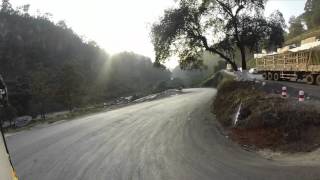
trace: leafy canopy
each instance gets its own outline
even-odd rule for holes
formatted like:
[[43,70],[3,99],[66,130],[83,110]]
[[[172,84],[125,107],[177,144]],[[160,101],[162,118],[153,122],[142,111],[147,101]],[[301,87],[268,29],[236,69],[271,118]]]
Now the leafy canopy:
[[291,38],[299,35],[303,33],[304,32],[305,32],[304,26],[303,26],[301,18],[299,17],[292,16],[291,18],[290,16],[289,23],[289,35],[288,33],[289,38]]
[[10,104],[17,110],[17,115],[31,115],[35,116],[39,114],[45,118],[45,113],[58,111],[102,103],[121,96],[137,95],[141,96],[153,92],[154,88],[160,82],[170,80],[170,72],[163,67],[162,69],[154,68],[152,62],[149,58],[132,53],[121,53],[111,57],[93,41],[89,41],[76,34],[63,20],[56,23],[52,21],[49,14],[38,14],[35,16],[28,13],[29,5],[24,5],[20,7],[14,8],[8,0],[1,0],[0,5],[0,73],[3,77],[8,88]]
[[320,0],[307,0],[305,6],[305,12],[303,16],[307,26],[308,26],[308,29],[314,28],[318,26],[320,26]]
[[274,46],[281,46],[284,40],[283,35],[285,24],[282,14],[279,12],[274,13],[270,18],[266,19],[263,15],[265,0],[179,0],[178,7],[165,10],[164,15],[159,21],[153,24],[151,34],[156,56],[156,62],[160,63],[166,60],[173,55],[178,55],[181,68],[198,68],[202,66],[202,62],[199,58],[205,50],[218,55],[232,65],[234,69],[238,69],[235,60],[235,54],[238,49],[241,53],[242,67],[246,70],[246,50],[252,51],[259,50],[263,44]]

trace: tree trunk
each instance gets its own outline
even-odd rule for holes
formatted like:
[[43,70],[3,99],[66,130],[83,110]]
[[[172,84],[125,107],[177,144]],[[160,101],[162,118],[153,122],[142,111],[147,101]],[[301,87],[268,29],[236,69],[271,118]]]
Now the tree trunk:
[[13,119],[11,117],[9,120],[9,127],[11,127],[12,129],[13,125]]
[[241,45],[239,45],[239,47],[241,55],[242,69],[243,70],[247,70],[246,59],[246,55],[245,48]]
[[46,115],[44,103],[42,101],[41,106],[41,110],[40,115],[41,113],[41,119],[44,120],[46,119]]
[[73,109],[73,105],[72,102],[69,102],[68,104],[68,108],[71,113]]
[[231,17],[233,18],[233,24],[235,31],[235,35],[237,43],[236,44],[240,51],[241,55],[242,70],[246,70],[247,69],[246,62],[246,54],[244,45],[242,44],[242,40],[240,36],[239,37],[238,26],[238,20],[236,16]]
[[41,112],[41,119],[44,121],[46,118],[46,116],[44,112]]
[[238,71],[238,68],[235,62],[231,62],[227,61],[229,63],[230,63],[234,71]]

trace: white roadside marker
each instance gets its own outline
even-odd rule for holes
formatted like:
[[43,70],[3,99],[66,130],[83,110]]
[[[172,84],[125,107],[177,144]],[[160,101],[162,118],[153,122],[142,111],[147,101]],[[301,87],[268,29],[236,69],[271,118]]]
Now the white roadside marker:
[[283,86],[282,89],[282,93],[281,94],[283,98],[286,98],[287,96],[287,87]]
[[299,93],[299,102],[303,102],[305,100],[304,91],[300,90]]

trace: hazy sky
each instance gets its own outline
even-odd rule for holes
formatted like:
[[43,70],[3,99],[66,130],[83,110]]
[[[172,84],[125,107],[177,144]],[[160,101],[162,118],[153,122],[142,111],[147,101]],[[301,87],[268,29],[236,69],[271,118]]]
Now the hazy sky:
[[[31,4],[31,13],[36,13],[38,9],[42,13],[48,12],[53,14],[53,21],[65,20],[68,26],[72,27],[73,30],[80,35],[85,36],[87,39],[95,41],[110,54],[112,54],[123,51],[131,51],[150,57],[154,60],[154,54],[153,47],[150,41],[150,25],[163,14],[163,10],[174,5],[175,0],[11,0],[11,3],[15,6],[26,4]],[[287,21],[291,15],[300,15],[303,11],[306,0],[269,0],[269,1],[266,7],[266,15],[270,14],[273,10],[279,9],[284,15]],[[172,68],[177,64],[175,61],[171,61],[168,65]]]

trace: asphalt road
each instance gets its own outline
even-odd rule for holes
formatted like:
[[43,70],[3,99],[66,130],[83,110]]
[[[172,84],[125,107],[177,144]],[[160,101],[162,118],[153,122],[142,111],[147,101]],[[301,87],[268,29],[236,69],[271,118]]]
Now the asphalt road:
[[300,82],[288,81],[268,81],[268,82],[281,84],[290,88],[293,88],[297,90],[301,90],[305,91],[305,93],[309,94],[309,95],[314,97],[318,99],[320,99],[320,86],[318,85],[311,85],[307,84],[304,82],[298,81]]
[[[306,96],[310,96],[311,100],[312,99],[320,100],[320,86],[318,85],[311,85],[307,84],[305,80],[304,81],[300,80],[296,82],[295,80],[285,81],[287,80],[278,81],[264,80],[265,81],[266,81],[268,85],[270,84],[274,84],[279,86],[276,90],[281,92],[282,88],[282,86],[286,86],[288,89],[288,94],[292,96],[298,97],[298,94],[300,90],[302,90],[304,91]],[[250,74],[252,78],[255,78],[259,80],[263,80],[263,78],[262,75],[258,74]]]
[[319,166],[303,166],[282,162],[276,162],[264,159],[254,153],[245,151],[226,138],[221,134],[213,116],[209,111],[212,98],[215,94],[215,89],[194,89],[185,91],[189,93],[159,100],[138,104],[115,110],[79,119],[19,133],[8,137],[9,148],[18,174],[22,180],[141,180],[221,180],[260,179],[295,180],[310,179],[315,180],[320,178]]

